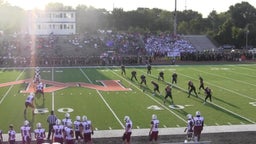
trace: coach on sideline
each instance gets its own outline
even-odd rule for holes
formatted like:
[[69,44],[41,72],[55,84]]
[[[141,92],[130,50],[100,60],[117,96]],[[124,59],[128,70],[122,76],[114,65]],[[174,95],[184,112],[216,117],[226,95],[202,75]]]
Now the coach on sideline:
[[54,111],[52,110],[50,115],[48,116],[47,121],[49,125],[49,128],[48,135],[47,139],[50,140],[51,133],[53,128],[53,125],[55,125],[57,118],[55,114],[54,116]]

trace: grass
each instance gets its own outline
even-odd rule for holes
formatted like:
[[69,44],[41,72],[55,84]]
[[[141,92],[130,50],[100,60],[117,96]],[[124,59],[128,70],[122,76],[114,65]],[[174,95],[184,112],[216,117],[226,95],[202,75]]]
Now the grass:
[[[124,123],[123,119],[125,115],[131,116],[134,128],[149,128],[152,114],[156,114],[160,122],[160,127],[186,127],[186,115],[189,113],[194,115],[198,109],[205,118],[205,123],[207,126],[222,125],[231,125],[250,124],[256,122],[254,111],[255,111],[256,97],[255,93],[256,81],[255,77],[256,67],[253,65],[205,65],[167,66],[153,66],[152,75],[147,75],[145,67],[126,67],[126,76],[122,76],[119,67],[94,67],[72,68],[41,68],[41,75],[42,79],[65,83],[72,82],[82,82],[97,85],[103,85],[96,80],[119,80],[123,87],[130,88],[130,91],[100,91],[93,89],[81,87],[68,87],[61,90],[45,94],[45,101],[39,97],[35,98],[37,108],[40,109],[54,110],[59,119],[63,119],[66,111],[72,110],[70,114],[73,122],[78,114],[81,116],[86,115],[92,122],[94,127],[98,130],[123,129]],[[26,84],[19,84],[2,87],[0,87],[0,113],[4,119],[0,123],[0,129],[7,133],[9,123],[14,124],[16,132],[19,132],[19,128],[23,124],[24,118],[23,109],[24,111],[24,102],[27,95],[19,92],[21,90],[25,90]],[[203,104],[204,95],[202,90],[198,98],[192,96],[187,99],[187,82],[192,79],[198,91],[199,81],[199,76],[203,77],[205,82],[205,86],[209,86],[213,91],[213,103],[209,103]],[[23,79],[32,78],[34,70],[33,68],[15,69],[8,69],[2,68],[0,71],[0,83],[4,83]],[[174,71],[178,74],[178,84],[173,87],[173,96],[176,109],[170,108],[170,102],[163,104],[164,92],[164,88],[171,80],[171,76]],[[46,121],[49,112],[37,114],[33,117],[29,109],[27,117],[34,129],[37,122],[41,122],[46,129],[48,129]],[[141,74],[146,75],[148,86],[145,92],[143,92],[139,83],[135,81],[130,80],[132,70],[137,70],[137,75],[138,81]],[[161,95],[152,96],[152,91],[153,87],[150,83],[151,79],[160,84]],[[159,71],[164,71],[165,75],[165,81],[157,81]],[[162,110],[157,110],[151,109],[156,107]]]

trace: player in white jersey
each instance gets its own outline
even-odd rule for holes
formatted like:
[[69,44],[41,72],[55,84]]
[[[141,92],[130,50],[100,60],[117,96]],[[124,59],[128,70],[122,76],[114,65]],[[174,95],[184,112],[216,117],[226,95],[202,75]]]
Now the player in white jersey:
[[20,127],[22,128],[20,128],[22,140],[22,144],[30,144],[31,142],[31,126],[30,128],[29,123],[26,119],[24,122],[24,125]]
[[153,113],[151,123],[151,127],[149,133],[149,141],[152,142],[154,140],[156,142],[158,138],[158,133],[159,133],[158,129],[159,125],[159,120],[158,120],[156,115],[154,114]]
[[36,87],[36,94],[35,92],[36,96],[38,94],[42,94],[43,96],[43,100],[44,98],[44,86],[42,82],[40,82]]
[[67,113],[66,112],[65,117],[66,118],[62,119],[62,124],[66,127],[69,121],[70,122],[71,122],[72,125],[72,120],[70,119],[70,115],[71,114]]
[[0,131],[0,144],[4,143],[3,142],[3,138],[2,133],[3,133],[1,129]]
[[44,127],[43,129],[41,123],[37,123],[37,127],[34,131],[35,137],[37,144],[41,144],[44,143],[44,140],[46,136],[45,131]]
[[26,117],[26,112],[28,107],[32,108],[32,113],[34,116],[34,108],[35,110],[34,101],[34,94],[32,91],[27,97],[25,101],[25,105],[24,114]]
[[125,116],[124,118],[125,124],[125,131],[122,138],[123,138],[124,143],[126,144],[130,144],[132,131],[132,122],[129,116]]
[[69,121],[68,120],[67,125],[64,129],[64,134],[65,144],[74,144],[74,132],[72,127],[72,123]]
[[80,116],[76,116],[76,119],[73,124],[74,125],[75,135],[75,141],[77,144],[79,140],[80,141],[82,142],[83,138],[81,131],[82,124],[81,119],[81,117]]
[[198,111],[197,110],[196,115],[194,118],[194,141],[196,142],[200,141],[201,132],[202,132],[204,124],[204,117],[202,117],[200,112]]
[[61,120],[59,119],[56,120],[56,125],[53,126],[52,133],[52,141],[55,142],[62,144],[63,144],[64,138],[64,127],[61,123]]
[[193,129],[194,123],[193,116],[190,114],[188,114],[187,117],[188,121],[187,119],[187,126],[184,131],[184,132],[188,132],[186,134],[186,138],[185,142],[188,142],[192,140],[193,136]]
[[94,133],[92,123],[91,121],[86,118],[88,117],[84,115],[82,118],[82,130],[83,134],[84,142],[90,144],[92,143],[92,140],[91,135],[95,134]]
[[9,126],[8,136],[8,140],[9,144],[15,144],[16,140],[16,131],[15,131],[13,126],[11,123]]

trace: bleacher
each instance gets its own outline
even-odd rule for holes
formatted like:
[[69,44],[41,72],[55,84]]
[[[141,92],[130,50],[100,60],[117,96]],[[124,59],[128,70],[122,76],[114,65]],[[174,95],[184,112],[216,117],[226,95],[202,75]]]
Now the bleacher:
[[197,50],[198,51],[203,51],[208,50],[212,51],[213,50],[217,50],[217,48],[211,40],[205,35],[186,35],[182,36],[182,38],[190,42]]

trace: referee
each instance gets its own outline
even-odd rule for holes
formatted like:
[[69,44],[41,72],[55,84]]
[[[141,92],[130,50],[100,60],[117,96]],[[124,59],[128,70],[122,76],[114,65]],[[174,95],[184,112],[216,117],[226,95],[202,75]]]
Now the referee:
[[54,126],[57,119],[56,115],[55,115],[53,110],[52,110],[50,115],[48,116],[47,121],[49,125],[49,128],[48,135],[47,139],[50,140],[51,133],[53,128],[53,124]]

